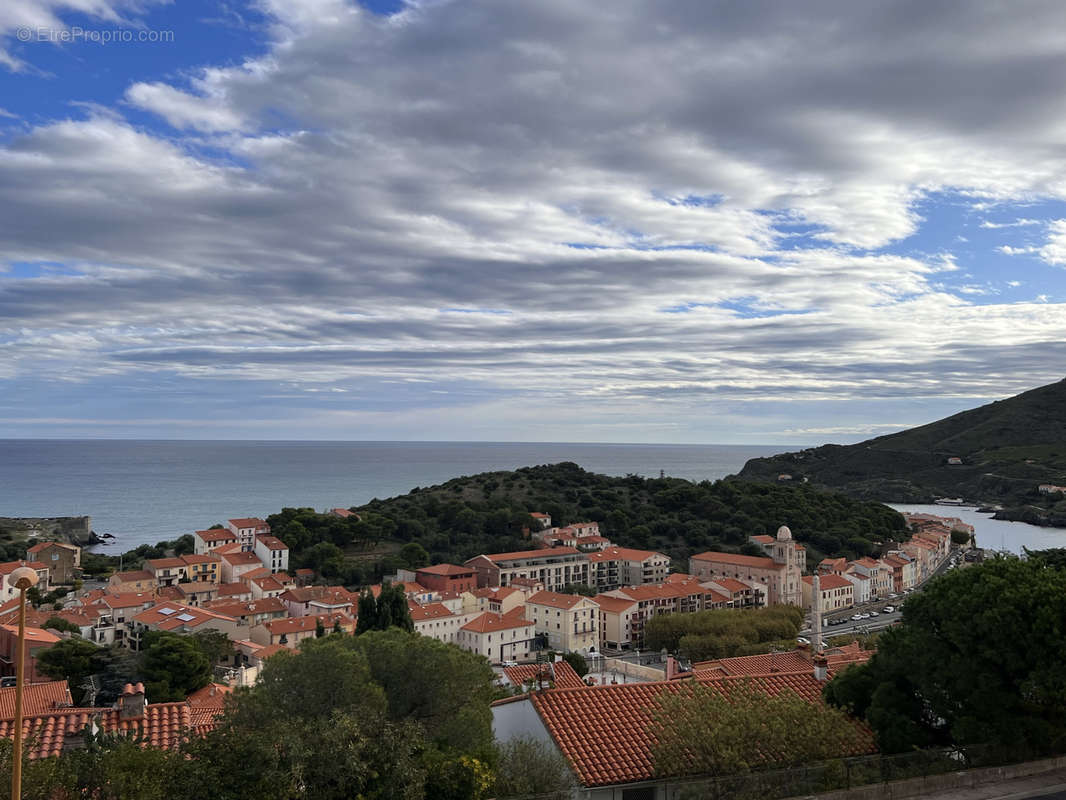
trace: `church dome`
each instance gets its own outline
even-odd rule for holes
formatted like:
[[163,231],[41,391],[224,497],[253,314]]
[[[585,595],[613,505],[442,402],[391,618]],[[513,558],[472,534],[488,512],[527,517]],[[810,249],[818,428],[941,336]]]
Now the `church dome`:
[[778,541],[787,541],[792,539],[792,535],[790,529],[786,526],[781,526],[777,532],[777,537],[776,537]]

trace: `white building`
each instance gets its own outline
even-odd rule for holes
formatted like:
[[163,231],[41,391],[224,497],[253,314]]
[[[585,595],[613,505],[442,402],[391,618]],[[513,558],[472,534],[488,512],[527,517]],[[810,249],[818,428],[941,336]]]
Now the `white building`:
[[289,547],[279,539],[271,535],[257,535],[254,541],[253,551],[265,567],[269,568],[273,572],[287,572],[289,564]]
[[476,617],[464,625],[459,630],[456,642],[461,648],[481,655],[494,663],[529,660],[533,652],[535,629],[533,623],[518,615],[502,615],[486,612]]

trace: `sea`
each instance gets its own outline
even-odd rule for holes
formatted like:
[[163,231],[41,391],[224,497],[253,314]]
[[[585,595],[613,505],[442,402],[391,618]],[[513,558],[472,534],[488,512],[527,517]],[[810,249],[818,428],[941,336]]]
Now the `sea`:
[[0,439],[0,517],[91,516],[95,533],[114,535],[114,541],[94,549],[115,553],[200,530],[230,518],[267,516],[286,507],[311,507],[317,510],[352,506],[407,493],[413,488],[436,485],[453,478],[485,472],[570,461],[590,471],[611,475],[670,476],[697,481],[718,479],[739,471],[748,459],[790,450],[788,446],[463,442],[389,442],[121,440],[54,440]]
[[[236,517],[265,517],[286,507],[311,507],[318,510],[359,505],[476,473],[571,461],[590,471],[611,475],[670,476],[696,481],[714,480],[739,472],[748,459],[795,449],[787,445],[633,444],[460,442],[386,442],[123,440],[54,440],[0,439],[0,517],[91,516],[94,531],[116,537],[95,550],[116,553],[175,537]],[[927,510],[947,516],[959,516],[976,527],[979,546],[1020,553],[1023,547],[1034,549],[1066,546],[1066,531],[998,521],[969,508],[934,506],[895,506],[901,510]]]

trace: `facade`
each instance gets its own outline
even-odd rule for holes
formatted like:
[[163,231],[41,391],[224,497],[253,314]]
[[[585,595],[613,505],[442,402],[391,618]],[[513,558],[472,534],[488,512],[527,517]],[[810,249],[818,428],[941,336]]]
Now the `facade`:
[[761,583],[766,587],[767,604],[787,604],[800,605],[804,599],[800,581],[805,565],[805,553],[792,539],[790,530],[783,525],[778,531],[776,539],[768,548],[771,553],[769,557],[757,557],[711,551],[692,556],[689,565],[689,572],[702,580],[712,580],[718,578],[730,578]]
[[8,576],[16,569],[23,566],[27,566],[34,570],[38,576],[37,589],[43,594],[51,591],[50,578],[50,573],[48,565],[39,561],[27,561],[21,560],[0,564],[0,598],[0,602],[6,602],[19,596],[19,590],[8,581]]
[[339,623],[342,631],[353,633],[355,628],[355,620],[345,614],[327,614],[325,615],[278,619],[252,627],[250,633],[250,640],[263,646],[280,645],[290,649],[298,649],[299,642],[310,637],[314,639],[320,619],[327,634],[333,631],[335,623]]
[[134,571],[113,573],[109,579],[108,591],[117,594],[143,592],[153,592],[159,586],[153,573],[147,570]]
[[599,591],[604,592],[624,586],[635,586],[662,583],[669,573],[671,559],[662,553],[618,547],[609,547],[602,550],[587,553],[587,557],[590,564],[590,585]]
[[417,583],[429,590],[436,592],[456,592],[471,591],[477,588],[477,573],[473,568],[449,564],[437,564],[437,565],[419,568],[415,572],[415,579]]
[[530,596],[525,603],[526,611],[525,616],[534,622],[535,632],[539,635],[546,635],[549,649],[561,652],[578,652],[584,655],[599,649],[599,607],[592,599],[582,595],[562,594],[544,591]]
[[138,613],[126,624],[127,631],[124,644],[132,649],[139,650],[145,633],[156,630],[184,634],[208,630],[217,630],[232,640],[239,638],[237,623],[235,619],[204,608],[198,608],[174,602],[162,602]]
[[558,591],[568,584],[590,583],[589,556],[573,547],[558,547],[545,549],[477,556],[465,562],[465,566],[472,568],[476,572],[479,587],[507,586],[513,578],[530,578],[541,581],[548,591]]
[[231,533],[236,537],[243,551],[252,552],[256,536],[270,534],[270,526],[263,520],[256,518],[236,518],[227,521],[226,526]]
[[342,613],[350,616],[357,607],[358,595],[338,586],[311,586],[307,587],[293,587],[280,594],[279,599],[285,606],[290,617],[300,617]]
[[415,632],[445,643],[456,643],[460,628],[472,619],[476,614],[453,613],[451,609],[440,603],[432,603],[420,604],[410,601],[409,606]]
[[533,652],[535,629],[533,623],[516,614],[512,615],[502,615],[485,612],[460,627],[455,643],[462,648],[486,657],[492,663],[529,660]]
[[243,576],[255,570],[264,568],[262,563],[254,553],[246,551],[241,551],[230,553],[226,553],[222,556],[221,569],[221,579],[224,584],[238,581]]
[[70,584],[75,580],[81,577],[81,548],[74,545],[57,542],[41,542],[28,548],[27,555],[37,561],[47,564],[49,568],[49,576],[51,584]]
[[[843,576],[834,574],[820,576],[820,611],[824,614],[849,608],[854,605],[854,585]],[[803,576],[802,580],[804,608],[811,609],[813,605],[813,576]]]
[[[49,632],[40,628],[27,626],[25,630],[24,679],[25,683],[39,683],[53,680],[37,670],[37,659],[40,653],[60,641],[60,638]],[[18,660],[18,623],[0,625],[0,676],[16,676]]]
[[599,628],[600,638],[599,649],[628,649],[633,646],[632,624],[638,612],[639,602],[629,597],[601,594],[591,599],[599,608]]
[[219,547],[229,544],[238,542],[237,535],[227,528],[198,531],[194,532],[194,553],[202,555],[213,551]]
[[259,535],[254,540],[253,551],[264,566],[274,573],[281,572],[287,572],[289,565],[289,548],[279,538],[269,535]]

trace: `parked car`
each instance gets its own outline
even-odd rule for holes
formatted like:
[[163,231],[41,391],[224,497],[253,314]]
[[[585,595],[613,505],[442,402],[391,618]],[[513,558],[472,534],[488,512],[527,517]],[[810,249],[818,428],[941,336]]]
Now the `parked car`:
[[870,617],[877,617],[879,616],[879,612],[875,611],[868,612]]
[[811,641],[808,639],[804,637],[797,637],[797,642],[800,644],[810,645]]
[[894,607],[890,605],[883,608],[883,613],[889,614],[894,612],[895,608]]

